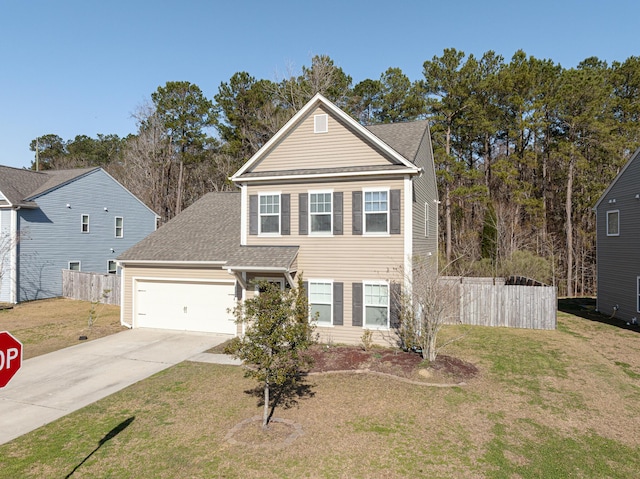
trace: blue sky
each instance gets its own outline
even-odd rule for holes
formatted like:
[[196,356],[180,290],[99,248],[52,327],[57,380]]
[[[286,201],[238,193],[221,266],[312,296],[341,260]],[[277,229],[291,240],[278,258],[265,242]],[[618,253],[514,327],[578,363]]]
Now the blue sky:
[[239,71],[247,71],[255,77],[275,80],[310,63],[312,55],[328,54],[355,82],[378,77],[389,67],[400,67],[413,81],[422,78],[422,63],[451,47],[479,56],[491,49],[509,59],[518,48],[537,58],[547,58],[567,68],[575,66],[582,60],[593,55],[610,63],[640,54],[636,23],[640,13],[640,3],[630,0],[532,0],[366,1],[334,0],[311,1],[189,0],[173,1],[159,0],[0,0],[0,164],[18,167],[30,166],[33,156],[28,143],[38,136],[53,133],[68,141],[81,133],[95,138],[98,133],[124,136],[137,130],[131,115],[158,87],[169,81],[185,80],[197,84],[210,99],[217,92],[218,86]]

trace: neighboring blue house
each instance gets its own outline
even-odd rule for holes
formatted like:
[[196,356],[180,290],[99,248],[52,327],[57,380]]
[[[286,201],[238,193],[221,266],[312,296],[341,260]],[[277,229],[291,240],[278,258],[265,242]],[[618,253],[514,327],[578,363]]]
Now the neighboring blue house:
[[100,167],[68,170],[51,170],[39,172],[0,166],[0,301],[12,303],[61,296],[62,292],[62,269],[69,269],[90,272],[118,274],[115,257],[156,230],[158,216]]

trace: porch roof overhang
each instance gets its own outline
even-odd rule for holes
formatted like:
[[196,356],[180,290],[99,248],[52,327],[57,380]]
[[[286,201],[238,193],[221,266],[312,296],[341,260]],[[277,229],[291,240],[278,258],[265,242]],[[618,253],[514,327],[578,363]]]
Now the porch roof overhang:
[[229,257],[225,266],[228,272],[235,275],[238,280],[243,282],[241,273],[258,273],[263,274],[267,273],[282,274],[287,280],[287,281],[292,288],[294,284],[291,274],[297,271],[296,263],[297,255],[299,250],[299,246],[241,246]]

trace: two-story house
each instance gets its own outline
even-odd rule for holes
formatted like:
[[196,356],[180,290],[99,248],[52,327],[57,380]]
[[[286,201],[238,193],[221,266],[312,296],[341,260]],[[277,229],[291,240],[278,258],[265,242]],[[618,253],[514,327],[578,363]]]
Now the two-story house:
[[597,271],[597,309],[601,312],[628,322],[640,319],[640,254],[637,249],[640,242],[640,149],[638,149],[601,196],[594,208],[596,212],[596,227],[597,249],[596,257]]
[[126,325],[238,333],[230,311],[236,302],[255,294],[255,281],[264,279],[294,288],[296,275],[302,274],[308,294],[311,312],[318,315],[318,330],[324,339],[352,343],[360,341],[364,328],[375,330],[378,342],[390,337],[394,324],[394,289],[403,287],[403,271],[410,273],[413,256],[437,256],[437,190],[428,121],[421,121],[364,127],[322,96],[317,94],[231,178],[240,189],[239,193],[210,193],[119,258],[123,268],[123,295],[122,322]]
[[0,166],[0,301],[12,303],[61,296],[62,292],[62,269],[117,274],[116,256],[156,230],[157,215],[101,168],[37,171]]

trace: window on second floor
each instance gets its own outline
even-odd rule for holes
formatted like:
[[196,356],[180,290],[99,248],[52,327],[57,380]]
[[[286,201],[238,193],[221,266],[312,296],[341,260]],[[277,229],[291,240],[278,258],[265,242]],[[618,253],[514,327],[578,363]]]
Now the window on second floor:
[[82,215],[81,216],[81,232],[84,233],[89,233],[89,216],[88,214],[84,214]]
[[389,207],[388,196],[389,192],[385,190],[378,191],[364,191],[364,216],[365,214],[364,229],[364,233],[386,233],[389,231],[388,226],[388,217]]
[[607,211],[607,225],[606,223],[607,231],[607,236],[619,236],[620,233],[619,228],[619,210],[612,211]]
[[280,234],[280,194],[271,194],[269,195],[259,195],[259,218],[260,232],[261,234],[268,233]]
[[115,237],[118,238],[123,238],[123,232],[124,234],[123,225],[123,217],[115,217]]
[[332,192],[313,192],[309,194],[309,221],[311,233],[332,233]]

